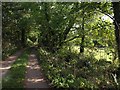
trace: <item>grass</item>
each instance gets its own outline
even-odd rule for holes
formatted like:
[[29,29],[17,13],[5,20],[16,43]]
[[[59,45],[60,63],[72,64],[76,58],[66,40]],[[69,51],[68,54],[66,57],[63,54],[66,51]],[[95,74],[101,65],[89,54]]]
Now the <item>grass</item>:
[[10,71],[6,77],[2,80],[2,85],[3,89],[8,88],[23,88],[24,86],[24,82],[26,70],[26,65],[28,61],[28,51],[25,51],[12,65],[10,69]]

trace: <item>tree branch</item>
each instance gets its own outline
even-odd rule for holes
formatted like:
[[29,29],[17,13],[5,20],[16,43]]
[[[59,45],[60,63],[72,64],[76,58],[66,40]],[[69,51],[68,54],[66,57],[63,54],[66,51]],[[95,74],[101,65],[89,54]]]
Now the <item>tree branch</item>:
[[77,38],[80,38],[80,36],[75,36],[63,42],[64,43],[71,41]]
[[120,29],[119,25],[115,19],[114,16],[111,15],[107,13],[103,12],[99,10],[96,10],[99,12],[107,16],[113,20],[116,25],[117,25],[118,29]]

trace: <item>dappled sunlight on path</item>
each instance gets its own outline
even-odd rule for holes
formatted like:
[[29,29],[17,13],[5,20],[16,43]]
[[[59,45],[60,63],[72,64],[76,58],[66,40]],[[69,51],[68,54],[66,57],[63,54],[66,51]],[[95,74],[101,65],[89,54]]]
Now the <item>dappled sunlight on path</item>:
[[8,72],[11,67],[11,66],[20,55],[22,54],[23,50],[21,50],[17,52],[13,55],[12,55],[5,60],[4,61],[0,61],[0,72],[2,72],[0,75],[0,77],[5,77],[5,76]]
[[40,70],[41,70],[39,64],[38,66],[37,56],[36,58],[35,54],[30,54],[29,58],[29,62],[28,62],[26,74],[25,81],[25,88],[49,88],[49,86],[46,81],[43,75]]

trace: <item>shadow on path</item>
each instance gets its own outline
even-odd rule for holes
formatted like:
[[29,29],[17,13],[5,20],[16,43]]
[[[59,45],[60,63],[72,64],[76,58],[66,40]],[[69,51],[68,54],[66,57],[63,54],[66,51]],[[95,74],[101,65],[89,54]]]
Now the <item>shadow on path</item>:
[[25,80],[25,86],[23,87],[28,88],[49,88],[49,86],[44,77],[41,71],[41,69],[38,63],[37,58],[35,54],[35,50],[33,49],[32,48],[31,53],[29,56],[29,59],[27,67],[26,75]]
[[0,76],[1,77],[3,77],[4,78],[8,72],[11,67],[11,66],[19,56],[23,53],[24,49],[23,49],[19,51],[18,51],[13,55],[9,56],[6,60],[2,61],[0,61],[0,73],[1,71]]

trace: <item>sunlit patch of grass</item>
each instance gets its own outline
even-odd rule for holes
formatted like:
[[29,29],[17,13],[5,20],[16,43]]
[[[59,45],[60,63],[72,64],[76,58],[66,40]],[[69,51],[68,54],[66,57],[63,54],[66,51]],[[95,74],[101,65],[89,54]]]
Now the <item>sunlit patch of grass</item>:
[[[106,59],[108,61],[112,61],[113,57],[114,58],[112,54],[113,53],[109,53],[109,54],[104,50],[106,49],[97,49],[99,50],[93,52],[95,52],[95,58],[99,60],[102,59]],[[109,50],[108,49],[108,51],[109,51]]]
[[78,53],[76,54],[80,53],[80,47],[78,46],[74,46],[73,48],[72,46],[72,51]]
[[[112,53],[107,53],[109,52],[109,48],[101,48],[103,49],[97,48],[85,48],[84,51],[84,55],[90,55],[90,54],[94,55],[94,57],[98,60],[102,59],[106,59],[106,61],[112,61],[114,57]],[[73,46],[71,48],[72,50],[70,51],[75,52],[78,53],[76,54],[80,53],[80,47],[78,46]]]
[[10,69],[10,72],[7,74],[9,75],[4,78],[3,78],[2,82],[3,80],[3,85],[2,83],[4,89],[5,88],[23,88],[24,84],[23,82],[25,77],[26,67],[26,66],[28,59],[28,52],[27,51],[23,53],[13,64]]

